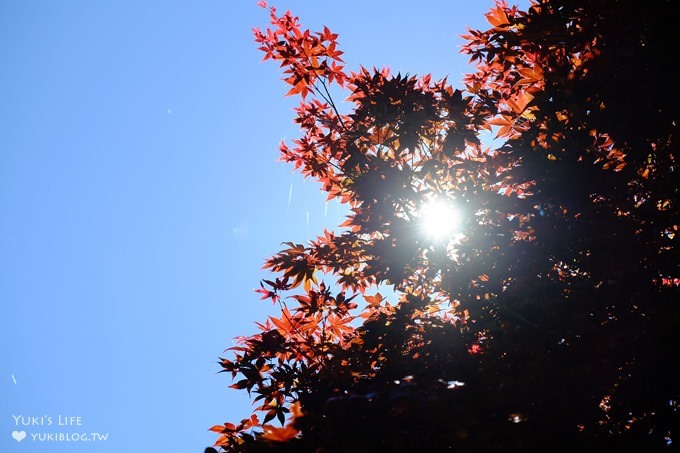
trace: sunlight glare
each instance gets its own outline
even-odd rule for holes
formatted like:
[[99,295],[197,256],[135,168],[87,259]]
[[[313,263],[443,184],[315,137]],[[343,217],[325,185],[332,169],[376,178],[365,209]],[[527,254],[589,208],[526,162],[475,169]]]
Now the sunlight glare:
[[423,206],[420,213],[421,228],[424,234],[430,239],[438,242],[453,238],[459,234],[461,219],[459,211],[449,203],[442,200],[432,200]]

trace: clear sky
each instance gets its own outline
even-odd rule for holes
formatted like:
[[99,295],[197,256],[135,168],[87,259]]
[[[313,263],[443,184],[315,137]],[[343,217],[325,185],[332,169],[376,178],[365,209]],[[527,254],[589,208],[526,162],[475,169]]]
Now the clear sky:
[[[235,336],[251,334],[272,308],[252,291],[264,275],[260,265],[286,241],[303,242],[342,221],[342,210],[326,203],[317,186],[277,161],[279,140],[296,138],[292,108],[298,101],[287,97],[276,64],[261,62],[250,28],[267,26],[268,14],[252,1],[92,0],[0,0],[0,440],[0,452],[200,452],[217,438],[208,427],[249,416],[250,404],[241,393],[227,388],[231,379],[218,371],[217,359]],[[446,75],[456,85],[466,70],[467,58],[457,53],[467,26],[485,28],[483,15],[493,1],[350,1],[336,2],[274,1],[280,11],[290,8],[310,28],[328,25],[339,37],[348,68],[390,66],[395,73]],[[59,433],[99,433],[109,438],[97,441],[59,441]]]

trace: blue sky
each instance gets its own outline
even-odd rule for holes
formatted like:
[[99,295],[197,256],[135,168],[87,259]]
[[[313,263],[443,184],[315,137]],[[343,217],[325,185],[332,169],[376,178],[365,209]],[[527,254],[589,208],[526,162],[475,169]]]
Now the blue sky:
[[[254,333],[253,321],[262,321],[273,308],[252,292],[262,277],[261,264],[286,241],[303,242],[343,221],[338,205],[326,205],[316,183],[304,180],[277,159],[279,140],[296,138],[292,108],[298,101],[287,97],[276,64],[262,63],[250,30],[267,24],[268,15],[252,1],[0,0],[0,398],[0,452],[198,452],[216,440],[209,426],[249,416],[250,404],[244,394],[227,388],[231,382],[215,362],[235,336]],[[484,14],[493,1],[455,2],[424,0],[409,2],[352,0],[341,2],[282,1],[274,4],[282,11],[289,8],[313,29],[325,24],[338,34],[347,66],[390,66],[394,72],[432,73],[458,84],[468,59],[457,53],[466,26],[484,27]],[[40,441],[31,434],[108,432],[105,442]],[[13,431],[28,433],[20,443],[12,438]],[[76,426],[58,425],[68,419]]]

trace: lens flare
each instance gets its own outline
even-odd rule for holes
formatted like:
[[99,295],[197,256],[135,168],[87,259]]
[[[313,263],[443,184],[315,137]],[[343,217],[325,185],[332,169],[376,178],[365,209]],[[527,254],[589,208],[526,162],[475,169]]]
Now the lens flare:
[[451,203],[441,200],[431,200],[422,207],[419,214],[420,226],[423,233],[428,239],[438,242],[454,239],[460,233],[461,221],[461,214]]

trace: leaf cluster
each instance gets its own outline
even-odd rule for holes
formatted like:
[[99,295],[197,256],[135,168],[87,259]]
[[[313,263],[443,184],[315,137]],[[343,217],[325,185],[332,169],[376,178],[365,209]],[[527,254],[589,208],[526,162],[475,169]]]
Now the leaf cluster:
[[[635,448],[652,451],[670,444],[679,427],[680,374],[675,370],[680,322],[679,188],[677,182],[678,60],[670,57],[673,47],[670,3],[659,0],[644,4],[630,0],[542,0],[523,12],[500,1],[487,15],[489,30],[468,30],[464,50],[476,66],[463,91],[428,76],[392,75],[387,69],[344,72],[334,33],[302,30],[298,18],[269,9],[272,28],[254,33],[266,58],[281,62],[290,95],[301,96],[295,119],[302,133],[292,144],[281,143],[281,158],[306,176],[318,180],[329,197],[347,204],[350,213],[337,231],[327,231],[307,244],[287,243],[264,264],[276,277],[263,281],[257,292],[281,308],[280,316],[270,316],[255,335],[244,337],[219,364],[236,380],[232,387],[253,393],[262,422],[254,415],[240,423],[214,427],[222,435],[216,445],[228,451],[411,451],[415,449],[481,451]],[[464,215],[460,234],[441,242],[426,238],[420,230],[422,208],[433,199],[457,205]],[[345,91],[350,108],[343,114],[330,94],[330,87]],[[479,136],[494,131],[500,144],[484,148]]]

